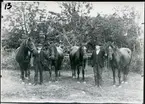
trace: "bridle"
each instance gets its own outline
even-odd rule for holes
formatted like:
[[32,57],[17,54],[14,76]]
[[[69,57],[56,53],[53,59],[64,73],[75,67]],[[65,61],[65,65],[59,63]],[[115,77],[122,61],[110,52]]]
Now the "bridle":
[[34,48],[30,48],[27,43],[28,43],[28,38],[25,42],[25,46],[29,49],[29,51],[33,53],[33,52],[35,49]]

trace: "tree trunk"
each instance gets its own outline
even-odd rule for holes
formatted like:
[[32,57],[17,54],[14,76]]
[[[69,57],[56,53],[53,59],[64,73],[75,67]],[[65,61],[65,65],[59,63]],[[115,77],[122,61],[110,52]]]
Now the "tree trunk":
[[[25,33],[28,36],[27,26],[26,27],[25,6],[23,7],[24,8],[24,10],[22,10],[22,14],[23,14],[23,23],[24,23]],[[23,5],[22,5],[23,6]]]

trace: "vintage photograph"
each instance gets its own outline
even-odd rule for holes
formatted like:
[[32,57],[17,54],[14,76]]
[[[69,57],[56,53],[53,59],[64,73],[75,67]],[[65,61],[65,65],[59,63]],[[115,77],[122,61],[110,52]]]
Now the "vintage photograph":
[[72,2],[58,1],[3,1],[1,4],[1,102],[42,102],[65,103],[75,103],[73,102],[82,103],[136,103],[141,104],[143,103],[144,81],[144,2],[88,2],[76,1]]

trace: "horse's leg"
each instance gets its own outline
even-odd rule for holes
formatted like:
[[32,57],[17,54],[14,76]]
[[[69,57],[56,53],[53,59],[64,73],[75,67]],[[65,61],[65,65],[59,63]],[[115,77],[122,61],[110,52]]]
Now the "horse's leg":
[[73,63],[72,66],[72,78],[76,78],[76,67]]
[[60,72],[62,68],[62,59],[60,59],[59,64],[59,76],[60,78],[61,74]]
[[59,73],[59,78],[61,75],[60,70],[58,71]]
[[127,66],[124,68],[123,75],[124,75],[123,78],[124,82],[127,83],[127,77],[129,70],[129,66]]
[[77,75],[77,79],[79,82],[79,78],[80,70],[80,66],[77,66],[77,73],[78,77]]
[[58,75],[58,65],[56,63],[55,68],[55,81],[57,81]]
[[71,65],[72,77],[73,79],[74,77],[74,70],[72,66]]
[[119,87],[121,84],[121,71],[119,67],[118,69],[118,73],[119,83]]
[[[73,62],[72,62],[72,59],[70,58],[70,66],[71,66],[71,71],[72,71],[72,79],[74,75],[74,68],[73,68]],[[70,56],[69,56],[70,57]]]
[[85,79],[85,78],[84,74],[85,76],[85,68],[86,60],[84,60],[83,67],[82,66],[82,71],[83,83]]
[[28,79],[29,85],[31,85],[30,80],[30,68],[28,68],[27,71]]
[[28,77],[28,73],[26,68],[24,71],[25,78],[26,77],[27,78]]
[[25,67],[24,71],[26,79],[29,81],[30,79],[30,68],[26,67]]
[[20,77],[24,83],[24,69],[23,65],[19,64],[20,65],[20,69],[21,73]]
[[82,67],[82,79],[84,83],[85,77],[84,76],[85,72],[84,67]]
[[52,77],[52,63],[50,63],[49,66],[49,76],[50,82],[52,80],[51,75]]
[[28,81],[30,81],[30,68],[28,68]]
[[126,79],[125,77],[125,73],[126,67],[124,67],[123,72],[123,79],[122,83],[124,83]]
[[34,80],[35,86],[38,82],[38,65],[36,63],[35,68],[35,73]]
[[116,75],[115,70],[115,69],[116,68],[112,67],[113,77],[113,86],[115,86],[116,82],[115,77],[116,77],[115,73]]

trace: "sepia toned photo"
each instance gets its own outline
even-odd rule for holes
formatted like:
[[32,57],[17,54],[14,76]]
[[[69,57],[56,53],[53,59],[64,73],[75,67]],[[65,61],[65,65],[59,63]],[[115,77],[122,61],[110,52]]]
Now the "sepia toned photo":
[[54,1],[3,1],[1,4],[1,103],[10,102],[42,102],[65,103],[136,103],[140,104],[144,103],[143,99],[144,83],[144,2],[84,2],[80,1],[76,2]]

